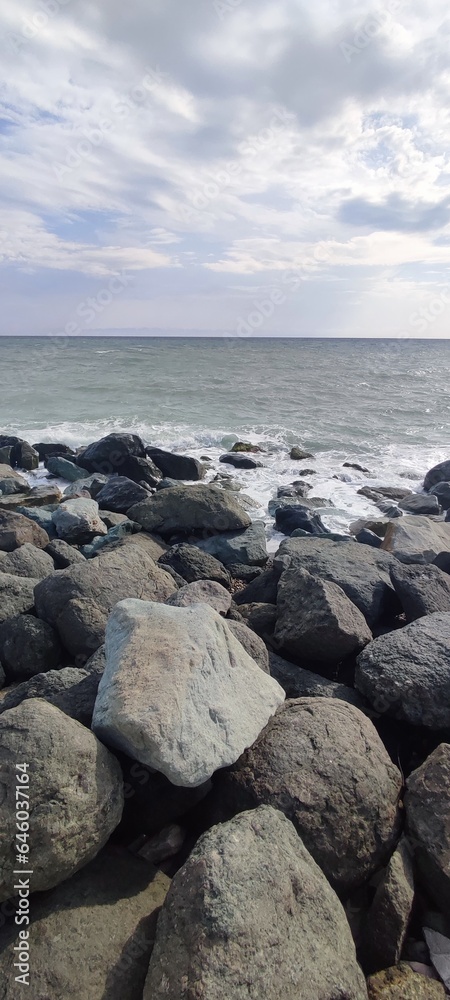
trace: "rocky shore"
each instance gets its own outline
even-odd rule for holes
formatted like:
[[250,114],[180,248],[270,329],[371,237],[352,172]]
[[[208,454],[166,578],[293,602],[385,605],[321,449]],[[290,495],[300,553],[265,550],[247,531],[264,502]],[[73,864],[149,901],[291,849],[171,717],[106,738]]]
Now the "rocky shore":
[[[233,475],[264,465],[264,454],[247,442],[237,442],[214,475],[207,462],[145,446],[139,436],[114,433],[79,450],[0,435],[0,993],[1,999],[69,1000],[437,1000],[450,993],[450,460],[426,472],[420,494],[394,486],[360,488],[373,505],[373,516],[352,524],[350,535],[329,532],[319,512],[327,501],[313,495],[310,466],[272,499],[268,509],[283,540],[275,553],[268,554],[265,525]],[[290,459],[311,463],[314,457],[297,446]],[[32,473],[45,465],[46,483],[35,486]]]

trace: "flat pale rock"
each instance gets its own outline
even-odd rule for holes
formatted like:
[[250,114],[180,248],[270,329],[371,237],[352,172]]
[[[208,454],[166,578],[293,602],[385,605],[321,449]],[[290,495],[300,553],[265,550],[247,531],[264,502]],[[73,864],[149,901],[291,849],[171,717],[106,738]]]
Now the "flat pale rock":
[[389,523],[382,545],[382,550],[393,555],[403,563],[417,563],[421,564],[432,563],[439,553],[450,550],[450,524],[441,521],[433,520],[425,516],[406,516]]
[[219,1000],[367,1000],[365,981],[356,959],[354,945],[344,911],[335,894],[297,835],[291,823],[279,812],[269,807],[261,807],[211,829],[201,837],[187,861],[175,876],[159,917],[155,943],[142,1000]]
[[96,856],[120,821],[123,807],[123,780],[119,763],[90,731],[52,705],[40,699],[30,699],[0,715],[0,764],[2,800],[2,823],[0,827],[0,901],[14,896],[15,870],[16,794],[17,763],[29,763],[30,837],[32,862],[31,891],[38,891],[52,888],[84,866]]
[[202,784],[218,769],[235,762],[245,748],[251,745],[284,699],[282,688],[261,670],[230,631],[218,613],[206,605],[178,608],[135,600],[120,602],[109,617],[106,632],[106,667],[99,689],[93,717],[93,730],[106,744],[121,749],[131,757],[160,771],[175,785],[194,786]]

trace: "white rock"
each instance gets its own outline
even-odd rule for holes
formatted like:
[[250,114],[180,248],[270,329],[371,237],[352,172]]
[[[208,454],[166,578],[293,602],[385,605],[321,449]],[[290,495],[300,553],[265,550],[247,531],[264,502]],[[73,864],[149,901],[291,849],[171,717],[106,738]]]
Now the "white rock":
[[107,534],[107,529],[106,525],[99,516],[99,508],[97,502],[89,498],[81,497],[64,501],[52,515],[52,520],[55,525],[58,537],[72,544],[88,544],[95,536]]
[[218,769],[235,762],[244,750],[252,744],[286,696],[276,681],[262,671],[234,636],[218,613],[206,604],[180,608],[132,599],[118,603],[109,617],[106,632],[106,668],[100,684],[94,711],[93,728],[101,740],[162,773],[175,785],[188,787],[201,785]]

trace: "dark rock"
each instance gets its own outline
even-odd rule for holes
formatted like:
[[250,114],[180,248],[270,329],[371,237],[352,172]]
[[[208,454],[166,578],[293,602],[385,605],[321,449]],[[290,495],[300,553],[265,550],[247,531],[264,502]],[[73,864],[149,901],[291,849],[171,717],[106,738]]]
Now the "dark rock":
[[366,711],[367,703],[358,692],[344,684],[332,681],[312,671],[302,668],[287,661],[274,652],[269,652],[270,673],[286,691],[286,697],[290,699],[308,697],[326,697],[339,699],[358,708],[362,711]]
[[298,482],[289,486],[278,487],[277,492],[277,498],[291,498],[306,497],[312,486],[306,482]]
[[436,566],[440,569],[447,574],[450,574],[450,551],[447,552],[443,551],[436,556],[432,564]]
[[12,552],[18,547],[26,543],[30,543],[40,548],[45,548],[49,541],[48,534],[38,525],[23,515],[12,512],[0,511],[0,551]]
[[446,482],[450,480],[450,460],[448,460],[440,463],[427,472],[424,481],[424,489],[428,491],[433,487],[442,482]]
[[153,835],[168,825],[179,820],[205,798],[211,788],[210,780],[199,787],[191,788],[173,785],[162,773],[155,771],[123,754],[117,753],[123,769],[125,808],[123,825],[125,829]]
[[146,448],[146,454],[156,465],[164,477],[171,478],[175,480],[184,480],[199,481],[204,477],[206,470],[204,466],[197,459],[172,453],[156,448]]
[[273,805],[291,818],[302,840],[333,886],[344,894],[359,886],[386,861],[396,843],[401,821],[399,798],[402,782],[400,772],[392,763],[371,721],[355,707],[337,699],[314,697],[285,702],[277,712],[253,746],[244,753],[234,766],[214,776],[219,811],[226,816],[264,804]]
[[257,445],[247,442],[238,441],[234,443],[231,449],[231,453],[252,452],[260,452],[263,450]]
[[227,624],[229,628],[242,645],[248,654],[251,656],[264,672],[270,673],[269,664],[269,654],[264,642],[255,632],[244,624],[236,621],[228,620]]
[[315,456],[307,451],[298,446],[292,446],[290,453],[290,460],[304,460],[310,458],[314,458]]
[[266,569],[254,580],[250,583],[242,590],[235,593],[234,600],[237,605],[245,604],[260,603],[276,604],[278,584],[282,569],[281,565],[276,570],[272,564],[270,567]]
[[55,539],[50,541],[45,550],[52,558],[57,569],[64,569],[68,567],[85,561],[85,557],[78,549],[61,539]]
[[419,619],[399,630],[380,636],[372,641],[358,656],[355,678],[355,686],[368,700],[377,712],[411,724],[437,730],[450,726],[450,613],[435,613]]
[[364,647],[373,637],[362,613],[350,600],[337,584],[322,580],[302,568],[294,567],[283,572],[278,585],[277,604],[277,620],[274,637],[278,649],[283,650],[299,664],[317,664],[321,666],[335,666],[348,656]]
[[63,658],[63,653],[58,636],[50,625],[31,616],[23,614],[5,621],[0,627],[0,660],[4,668],[9,683],[25,680],[35,675],[60,666]]
[[314,535],[322,535],[328,533],[328,530],[323,523],[321,518],[318,514],[312,513],[305,507],[299,506],[291,507],[278,507],[275,513],[275,525],[276,529],[284,534],[289,535],[295,530],[299,528]]
[[121,514],[103,509],[99,509],[99,515],[106,525],[108,529],[115,527],[124,522],[128,520],[125,514]]
[[210,554],[226,566],[237,562],[249,565],[263,566],[267,561],[268,557],[266,545],[266,536],[264,522],[254,520],[246,530],[226,533],[219,533],[196,543],[203,552]]
[[168,565],[188,583],[200,580],[210,580],[222,584],[225,588],[230,586],[230,574],[221,562],[207,552],[201,550],[198,546],[185,543],[181,543],[171,547],[160,557],[159,561],[165,569]]
[[126,514],[130,507],[144,500],[148,499],[148,491],[134,482],[122,476],[112,476],[96,496],[96,500],[100,507],[105,507],[113,512]]
[[262,466],[262,463],[250,457],[249,455],[237,453],[228,453],[221,456],[219,460],[221,463],[230,464],[236,468],[245,469],[254,469]]
[[400,958],[410,919],[414,897],[414,882],[411,852],[408,842],[403,838],[392,856],[377,887],[376,893],[363,925],[361,949],[365,971],[371,973],[397,964]]
[[358,463],[344,462],[343,465],[344,468],[348,468],[365,473],[368,473],[369,471],[367,468],[363,467],[359,464]]
[[15,450],[15,463],[18,467],[27,471],[36,470],[39,466],[39,454],[27,441],[21,441]]
[[[174,581],[154,561],[145,549],[145,544],[133,544],[130,540],[91,559],[62,570],[39,583],[35,590],[36,609],[39,617],[56,627],[69,652],[75,655],[91,655],[103,640],[102,623],[118,601],[131,597],[152,601],[164,601],[177,589]],[[78,601],[77,606],[71,605],[66,612],[64,619],[59,620],[66,607],[71,601]],[[93,640],[97,644],[92,647]]]
[[85,545],[81,547],[82,553],[86,558],[91,558],[97,555],[101,550],[114,545],[119,541],[123,540],[136,533],[141,531],[141,526],[135,522],[126,519],[119,524],[108,530],[106,535],[95,537],[90,544]]
[[447,574],[433,564],[419,565],[404,565],[397,560],[393,563],[390,574],[392,582],[401,602],[404,611],[409,622],[436,612],[450,612],[450,579]]
[[440,482],[430,490],[430,494],[436,496],[437,499],[441,507],[444,511],[448,511],[450,508],[450,482]]
[[426,495],[418,494],[413,494],[400,502],[399,503],[399,507],[404,511],[411,514],[424,515],[437,514],[440,512],[440,508],[437,496],[433,494]]
[[157,486],[161,479],[161,472],[157,465],[147,456],[143,458],[132,456],[127,461],[122,469],[121,474],[126,477],[142,486],[146,486],[150,488],[158,487]]
[[53,455],[46,458],[46,467],[51,474],[67,481],[72,482],[86,478],[89,474],[87,470],[82,468],[63,456],[59,455]]
[[36,580],[12,575],[0,572],[0,623],[9,619],[23,613],[28,613],[32,611],[34,607],[34,589],[38,581]]
[[275,606],[271,604],[259,603],[244,605],[239,605],[239,611],[249,628],[256,632],[264,641],[272,639],[277,619],[277,610]]
[[233,495],[212,486],[198,485],[194,486],[182,486],[158,492],[153,496],[128,510],[128,516],[142,525],[146,531],[157,532],[164,538],[170,538],[176,534],[187,536],[192,535],[202,535],[215,532],[235,531],[247,528],[251,523],[248,515],[237,502]]
[[369,499],[377,501],[381,498],[398,501],[412,495],[412,491],[410,489],[399,487],[372,487],[364,486],[357,491],[358,495],[362,495]]
[[407,780],[407,790],[405,798],[407,833],[414,850],[414,857],[423,887],[430,893],[439,909],[444,913],[448,913],[450,906],[450,871],[449,867],[450,845],[450,745],[443,742]]
[[350,540],[343,542],[332,541],[325,538],[292,538],[282,542],[274,560],[275,571],[279,573],[290,566],[299,566],[322,580],[336,583],[363,614],[370,627],[380,620],[385,613],[391,613],[399,607],[398,599],[392,587],[389,574],[392,558],[386,553]]
[[362,528],[356,533],[355,537],[357,542],[364,544],[369,545],[375,548],[380,548],[382,543],[382,538],[374,532],[366,528]]
[[[120,767],[114,757],[88,729],[71,719],[53,706],[41,699],[30,699],[0,715],[0,756],[3,773],[14,775],[17,761],[31,762],[32,819],[34,847],[32,885],[34,892],[54,887],[93,859],[106,842],[120,820],[123,806],[123,792]],[[15,781],[10,780],[4,787],[0,833],[0,900],[8,899],[13,895],[16,878],[14,871],[15,864],[16,806]]]
[[137,435],[124,433],[112,433],[93,443],[77,454],[76,459],[77,464],[91,472],[101,473],[108,476],[115,472],[121,475],[127,475],[126,466],[128,459],[135,457],[140,458],[145,458],[145,447],[142,441]]
[[[35,999],[46,997],[57,1000],[122,1000],[141,1000],[144,983],[154,938],[157,915],[170,883],[167,877],[147,863],[116,847],[107,847],[94,861],[68,881],[44,896],[34,897],[29,928],[29,952],[33,957],[33,995]],[[0,970],[0,993],[4,1000],[17,1000],[21,990],[15,983],[17,956],[18,927],[3,930],[1,939],[2,959]]]
[[241,563],[230,563],[227,568],[231,578],[238,580],[245,583],[250,583],[260,575],[263,571],[262,567],[249,566]]
[[157,491],[170,488],[177,487],[179,486],[179,481],[173,478],[165,477],[159,481],[156,486]]
[[12,460],[13,450],[12,446],[5,446],[0,448],[0,463],[3,464],[8,465],[12,467]]
[[37,674],[29,680],[3,692],[0,698],[0,713],[15,707],[28,699],[40,698],[50,703],[75,720],[90,729],[92,720],[92,716],[100,680],[104,667],[104,647],[101,647],[86,664],[84,668],[66,667]]
[[[312,1000],[363,999],[367,996],[363,975],[357,963],[351,934],[344,913],[335,895],[296,834],[291,823],[275,809],[261,808],[210,830],[201,837],[183,868],[176,874],[159,917],[155,943],[142,1000],[179,1000],[185,992],[184,984],[195,983],[196,996],[218,1000],[237,1000],[245,995],[272,1000]],[[270,878],[267,866],[268,857],[270,861]]]
[[75,456],[75,452],[67,445],[59,443],[44,443],[41,442],[33,444],[33,447],[38,453],[40,461],[46,462],[47,457],[60,455],[61,456],[71,457]]
[[30,577],[36,580],[43,579],[54,572],[55,567],[52,558],[47,552],[28,542],[13,551],[4,553],[0,551],[0,572],[9,574],[20,577]]

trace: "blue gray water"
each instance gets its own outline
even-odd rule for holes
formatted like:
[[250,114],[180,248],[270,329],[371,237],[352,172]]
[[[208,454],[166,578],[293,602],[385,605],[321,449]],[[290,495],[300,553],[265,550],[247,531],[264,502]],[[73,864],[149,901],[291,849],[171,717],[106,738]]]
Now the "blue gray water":
[[[260,501],[263,513],[278,484],[290,482],[298,473],[299,465],[289,460],[289,447],[298,442],[316,455],[313,493],[333,502],[324,517],[329,526],[345,527],[353,518],[374,512],[373,505],[356,494],[361,484],[403,484],[418,488],[426,468],[450,455],[449,428],[450,404],[449,391],[450,341],[427,341],[164,338],[0,338],[1,371],[0,430],[20,434],[30,440],[63,441],[72,445],[84,444],[114,429],[131,429],[142,435],[146,442],[198,456],[208,454],[216,464],[219,456],[236,439],[252,440],[265,449],[263,469],[238,474],[246,492]],[[356,461],[370,469],[370,476],[342,469],[343,461]]]

